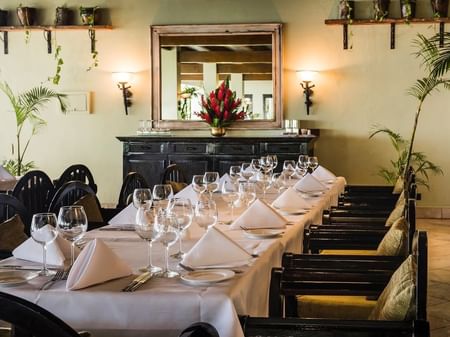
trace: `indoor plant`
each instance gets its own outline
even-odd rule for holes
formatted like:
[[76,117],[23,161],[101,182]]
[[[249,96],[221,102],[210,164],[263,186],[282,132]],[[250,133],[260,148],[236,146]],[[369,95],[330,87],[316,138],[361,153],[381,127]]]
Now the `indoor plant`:
[[408,22],[410,19],[415,17],[416,7],[416,0],[401,0],[400,3],[400,10],[402,18],[403,18]]
[[[57,99],[62,112],[66,111],[65,95],[57,93],[41,85],[30,89],[18,95],[14,94],[9,85],[5,82],[0,82],[0,90],[7,96],[15,114],[16,120],[16,146],[12,154],[16,156],[16,159],[8,160],[5,165],[7,170],[14,175],[19,176],[34,166],[32,162],[25,163],[24,158],[32,136],[36,134],[41,126],[46,124],[45,120],[40,117],[39,110],[53,98]],[[31,133],[22,139],[24,126],[27,121],[31,124]]]
[[230,126],[235,121],[244,119],[246,115],[244,110],[238,111],[241,104],[241,99],[236,97],[236,92],[231,91],[229,87],[229,80],[225,79],[218,88],[212,91],[208,97],[202,96],[202,111],[196,114],[208,124],[211,126],[211,134],[214,136],[223,136],[226,132],[226,127]]
[[373,1],[374,11],[374,19],[380,21],[381,21],[387,17],[389,12],[389,8],[390,0],[375,0]]

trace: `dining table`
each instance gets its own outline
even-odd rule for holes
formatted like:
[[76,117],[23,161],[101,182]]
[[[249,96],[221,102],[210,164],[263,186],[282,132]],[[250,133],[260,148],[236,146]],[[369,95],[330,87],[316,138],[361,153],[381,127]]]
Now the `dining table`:
[[[112,220],[108,226],[87,232],[82,241],[88,242],[94,239],[101,240],[132,268],[134,274],[78,290],[66,290],[66,280],[57,281],[45,290],[39,289],[49,278],[39,276],[25,283],[7,287],[1,287],[0,291],[6,292],[28,300],[48,310],[77,330],[87,330],[94,336],[166,336],[178,336],[181,331],[194,322],[203,321],[211,324],[218,330],[220,337],[244,337],[239,320],[239,315],[267,317],[271,268],[280,267],[283,253],[288,252],[298,253],[302,251],[303,230],[305,225],[313,223],[320,223],[323,210],[337,204],[338,196],[344,189],[346,183],[344,177],[338,177],[332,182],[328,183],[326,192],[311,199],[313,207],[304,214],[284,215],[288,223],[281,234],[267,238],[257,238],[249,236],[247,232],[241,229],[232,229],[230,225],[231,217],[230,209],[222,199],[220,193],[212,193],[219,210],[219,220],[215,226],[221,231],[254,256],[247,265],[239,266],[238,271],[231,279],[215,283],[194,285],[179,278],[161,278],[155,276],[135,292],[122,292],[121,290],[140,273],[139,268],[146,265],[148,244],[131,229],[136,210],[132,204],[127,207]],[[189,251],[205,233],[205,229],[201,228],[194,221],[183,236],[183,251]],[[164,254],[163,246],[155,241],[152,251],[154,265],[162,266]],[[13,257],[0,262],[0,266],[7,264],[30,266],[31,262],[17,259]],[[188,272],[179,267],[177,260],[170,258],[170,267],[182,275]],[[176,196],[196,198],[190,185]],[[278,195],[278,191],[270,189],[266,195],[266,201],[269,205]],[[238,217],[246,207],[235,208],[234,217]],[[177,243],[170,247],[172,254],[179,247]],[[258,194],[258,198],[263,198],[262,194]]]

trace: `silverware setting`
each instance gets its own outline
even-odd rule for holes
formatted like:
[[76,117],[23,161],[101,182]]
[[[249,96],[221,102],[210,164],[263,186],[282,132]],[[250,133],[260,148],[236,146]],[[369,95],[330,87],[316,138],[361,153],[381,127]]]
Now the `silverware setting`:
[[40,290],[46,290],[50,288],[55,282],[62,280],[67,280],[68,276],[70,272],[70,268],[65,270],[61,269],[57,270],[55,274],[47,281],[41,286]]
[[153,273],[149,272],[145,272],[143,273],[137,277],[125,287],[120,291],[124,292],[133,292],[138,289],[149,280],[153,277]]
[[31,266],[13,265],[0,265],[0,269],[15,270],[35,271],[37,271],[41,270],[41,266]]
[[183,269],[190,272],[204,270],[224,269],[228,269],[233,271],[234,273],[239,274],[244,272],[243,270],[239,269],[234,269],[223,267],[208,267],[194,268],[190,266],[184,265],[186,264],[179,263],[178,265]]
[[123,226],[125,227],[105,227],[99,228],[99,231],[135,231],[134,227],[126,226],[128,227]]

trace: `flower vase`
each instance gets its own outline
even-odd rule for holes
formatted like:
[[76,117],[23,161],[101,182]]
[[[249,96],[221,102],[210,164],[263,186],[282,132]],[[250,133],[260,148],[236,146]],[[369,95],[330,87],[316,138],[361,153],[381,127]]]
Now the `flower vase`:
[[212,136],[217,137],[221,137],[225,135],[226,133],[226,128],[222,127],[211,127],[210,131]]

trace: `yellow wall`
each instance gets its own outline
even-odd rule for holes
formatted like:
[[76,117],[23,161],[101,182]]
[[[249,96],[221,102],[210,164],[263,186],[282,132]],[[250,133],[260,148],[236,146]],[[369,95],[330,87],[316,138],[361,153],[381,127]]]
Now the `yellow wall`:
[[[71,163],[84,163],[92,169],[99,188],[101,202],[115,202],[120,187],[122,171],[121,143],[115,139],[115,135],[133,135],[140,119],[148,119],[150,112],[149,57],[149,25],[154,24],[280,22],[284,24],[283,58],[284,106],[286,118],[303,120],[302,127],[320,128],[322,133],[316,148],[320,161],[336,173],[347,177],[349,183],[382,183],[381,179],[375,176],[376,165],[386,165],[394,153],[386,138],[367,139],[372,124],[381,124],[399,131],[408,138],[416,106],[416,101],[405,93],[414,80],[423,75],[419,60],[413,56],[412,41],[418,32],[431,36],[438,27],[427,25],[397,25],[397,49],[389,50],[389,26],[350,26],[352,50],[342,50],[342,30],[340,26],[326,26],[323,19],[337,17],[337,0],[130,0],[126,1],[110,0],[106,1],[84,1],[83,6],[96,5],[109,8],[113,30],[97,32],[100,65],[91,72],[84,71],[90,65],[89,42],[87,31],[58,31],[56,35],[65,63],[58,91],[91,91],[93,96],[93,115],[63,115],[57,111],[55,103],[42,113],[49,125],[31,141],[28,157],[52,177],[56,177]],[[450,158],[446,147],[450,136],[448,100],[450,93],[444,91],[433,95],[425,104],[417,136],[416,149],[427,153],[430,159],[442,167],[446,175],[431,178],[431,193],[423,189],[423,206],[450,206],[447,177],[450,172]],[[47,52],[41,31],[33,31],[29,44],[25,45],[24,32],[10,32],[10,52],[8,56],[0,52],[0,79],[7,81],[14,90],[21,91],[45,81],[54,71],[54,60]],[[10,144],[14,141],[14,119],[4,95],[0,95],[0,161],[10,157]],[[301,89],[295,77],[295,70],[306,68],[321,70],[314,89],[312,115],[306,116]],[[124,115],[121,95],[111,78],[111,72],[120,70],[137,72],[133,85],[133,105],[129,116]],[[42,8],[42,22],[51,23],[55,7],[62,4],[59,0],[24,1],[23,4]],[[418,0],[418,16],[432,16],[428,0]],[[370,16],[371,1],[357,2],[357,15]],[[14,11],[19,1],[3,0],[0,8]],[[398,2],[391,2],[393,14],[398,15]],[[79,2],[65,1],[69,7],[78,8]]]

